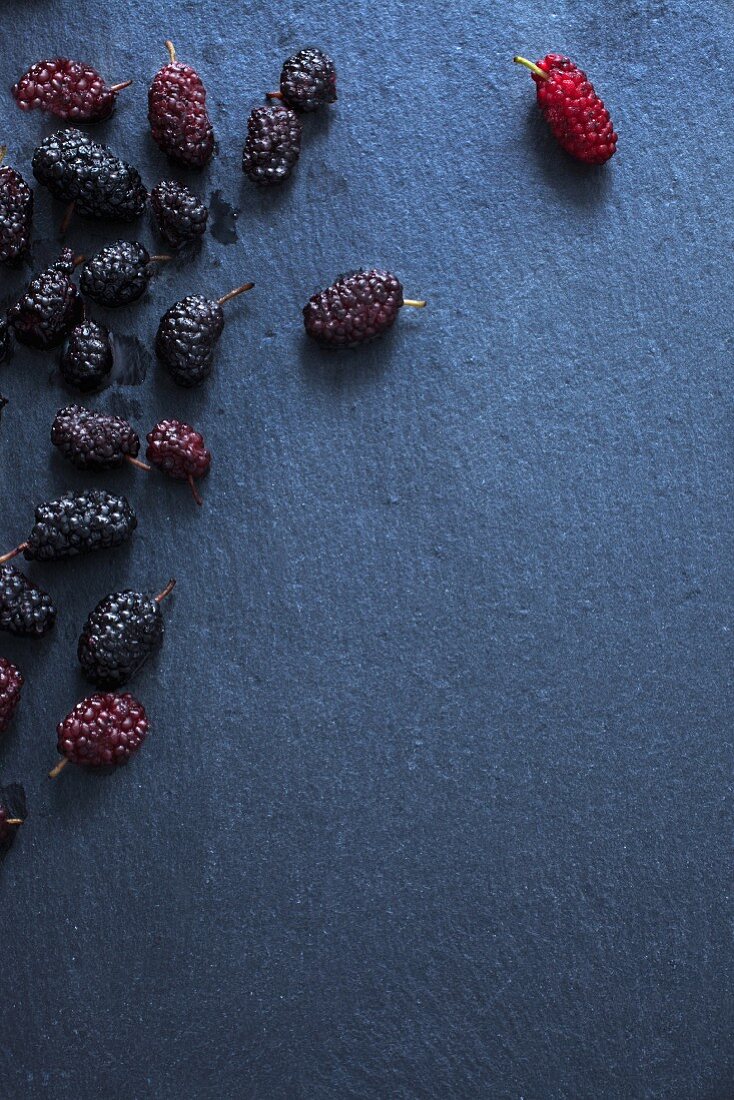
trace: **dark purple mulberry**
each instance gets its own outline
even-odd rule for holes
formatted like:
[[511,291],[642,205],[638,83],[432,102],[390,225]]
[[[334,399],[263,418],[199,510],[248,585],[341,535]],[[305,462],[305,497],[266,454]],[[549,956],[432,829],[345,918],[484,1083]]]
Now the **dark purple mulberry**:
[[330,348],[356,347],[382,335],[394,324],[401,306],[406,305],[420,307],[425,306],[425,300],[404,300],[402,284],[393,274],[379,270],[369,270],[340,276],[331,286],[312,296],[303,311],[306,333],[323,346]]
[[185,186],[174,181],[163,181],[151,191],[150,202],[154,222],[160,234],[169,246],[175,249],[194,242],[201,238],[205,234],[208,218],[208,210],[204,203]]
[[166,366],[175,382],[185,388],[199,385],[211,372],[213,364],[213,353],[224,326],[222,304],[253,287],[254,283],[248,283],[217,300],[211,300],[199,295],[189,296],[173,305],[162,318],[157,331],[155,346],[158,357]]
[[0,566],[0,629],[17,636],[30,637],[41,637],[51,629],[56,619],[57,610],[50,596],[36,585],[25,574],[7,562]]
[[94,142],[85,134],[76,129],[59,130],[45,138],[34,153],[32,164],[34,176],[57,198],[73,204],[76,212],[97,218],[130,221],[140,216],[147,202],[147,192],[136,169],[117,158],[106,146]]
[[66,383],[86,393],[100,388],[111,372],[114,361],[114,356],[109,332],[105,326],[91,320],[86,320],[73,328],[69,335],[61,356],[60,365],[61,373]]
[[19,669],[6,658],[0,657],[0,733],[5,732],[9,726],[19,702],[22,686],[24,681]]
[[6,146],[0,146],[0,263],[14,262],[30,249],[33,208],[33,192],[18,172],[2,163],[7,153]]
[[283,99],[288,106],[297,111],[310,112],[337,99],[336,84],[336,71],[333,61],[322,50],[313,47],[301,50],[284,62],[280,80],[280,92]]
[[8,320],[19,342],[35,348],[46,349],[60,344],[72,327],[82,316],[82,303],[77,289],[70,279],[75,267],[73,252],[68,248],[63,250],[58,261],[31,280],[24,294],[8,311]]
[[35,509],[35,523],[27,540],[14,550],[0,557],[0,565],[22,552],[28,560],[54,561],[104,549],[116,547],[130,538],[137,524],[137,518],[125,496],[115,496],[103,490],[90,489],[80,492],[68,492],[58,499],[43,503]]
[[302,129],[301,124],[295,112],[277,103],[277,105],[255,107],[248,118],[248,133],[243,152],[242,167],[244,172],[253,183],[266,186],[283,182],[290,174],[298,160],[300,153]]
[[139,436],[125,419],[110,414],[91,411],[77,404],[58,410],[52,426],[51,441],[76,468],[97,470],[118,467],[128,460],[136,458],[140,448]]

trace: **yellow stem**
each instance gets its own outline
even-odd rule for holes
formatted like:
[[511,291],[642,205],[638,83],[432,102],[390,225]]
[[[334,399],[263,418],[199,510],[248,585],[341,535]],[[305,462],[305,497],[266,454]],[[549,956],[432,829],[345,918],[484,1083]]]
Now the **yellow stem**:
[[514,62],[524,66],[528,69],[535,75],[545,80],[549,80],[549,75],[545,72],[536,64],[521,56],[515,56],[513,59]]

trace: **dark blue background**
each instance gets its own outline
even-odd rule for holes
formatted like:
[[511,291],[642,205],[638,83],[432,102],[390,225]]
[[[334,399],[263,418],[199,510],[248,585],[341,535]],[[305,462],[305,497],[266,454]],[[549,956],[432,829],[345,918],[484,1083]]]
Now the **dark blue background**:
[[[51,589],[62,608],[54,635],[39,643],[2,642],[27,675],[22,714],[1,748],[2,777],[26,782],[31,815],[2,871],[0,1095],[84,1100],[137,1098],[619,1100],[727,1100],[732,1097],[730,887],[732,750],[732,290],[731,6],[723,2],[499,3],[273,3],[4,0],[0,82],[5,89],[31,61],[60,53],[83,57],[113,80],[136,78],[113,119],[93,131],[140,168],[148,185],[173,174],[147,134],[145,94],[169,36],[205,79],[220,150],[209,171],[189,177],[219,211],[198,262],[162,270],[144,303],[109,316],[121,343],[117,381],[95,404],[129,416],[142,434],[164,414],[189,419],[205,432],[215,462],[198,511],[183,487],[129,470],[95,481],[130,494],[141,523],[128,550],[29,571]],[[87,612],[106,591],[128,585],[155,590],[177,575],[163,652],[134,683],[154,723],[150,740],[132,766],[104,780],[69,769],[54,785],[45,776],[55,757],[55,724],[85,691],[74,662],[75,640]],[[34,502],[89,482],[50,452],[49,423],[66,396],[50,357],[23,351],[0,374],[9,405],[0,432],[3,550],[27,533]],[[248,114],[294,49],[313,41],[332,52],[339,70],[339,104],[308,121],[296,177],[278,193],[256,193],[238,167]],[[430,308],[402,316],[392,336],[359,353],[333,357],[303,343],[299,309],[312,291],[360,263],[386,265]],[[585,171],[559,152],[536,113],[532,80],[510,62],[518,50],[533,58],[562,49],[584,66],[612,109],[620,152],[604,170]],[[158,374],[149,353],[159,314],[188,291],[218,295],[252,277],[258,289],[231,305],[212,383],[183,393]],[[3,91],[0,116],[10,162],[29,175],[32,150],[53,122],[21,114]],[[35,268],[55,257],[61,209],[38,187]],[[149,225],[118,228],[76,220],[68,239],[80,251],[123,235],[152,243]],[[2,276],[6,301],[28,275]]]

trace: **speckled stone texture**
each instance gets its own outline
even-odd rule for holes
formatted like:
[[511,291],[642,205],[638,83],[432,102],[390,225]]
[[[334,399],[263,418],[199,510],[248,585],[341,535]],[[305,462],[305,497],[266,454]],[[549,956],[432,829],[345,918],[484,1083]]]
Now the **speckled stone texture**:
[[[731,1030],[731,836],[734,475],[732,377],[732,6],[722,0],[504,3],[320,3],[38,0],[14,6],[0,61],[0,104],[9,162],[29,176],[31,151],[53,123],[16,110],[8,86],[41,55],[78,54],[114,81],[134,78],[113,119],[88,130],[141,170],[146,185],[178,177],[213,203],[200,260],[161,265],[144,300],[121,311],[91,310],[117,334],[120,361],[112,385],[90,405],[127,417],[142,435],[164,415],[195,423],[215,456],[201,510],[175,482],[129,469],[94,478],[71,470],[47,442],[54,411],[70,401],[48,356],[22,350],[0,372],[0,391],[11,399],[0,426],[1,549],[22,538],[34,503],[92,483],[129,496],[141,523],[127,547],[74,562],[27,568],[60,605],[56,630],[39,643],[3,638],[2,650],[26,675],[22,710],[0,749],[1,780],[26,784],[30,815],[1,871],[0,1094],[37,1100],[731,1100],[734,1076]],[[105,593],[128,586],[156,592],[174,574],[163,649],[130,685],[151,716],[146,750],[111,778],[69,769],[52,785],[56,724],[86,692],[73,655],[86,614]],[[239,170],[248,112],[277,83],[283,59],[313,42],[337,61],[339,102],[306,119],[299,171],[278,192],[259,193]],[[392,267],[427,310],[405,311],[388,338],[357,353],[327,355],[304,339],[300,310],[311,293],[358,264]],[[611,111],[621,142],[607,169],[588,172],[562,155],[537,111],[533,81],[510,58],[563,50],[584,67]],[[146,92],[168,36],[204,79],[220,152],[203,174],[172,169],[147,133]],[[153,336],[164,309],[189,293],[219,295],[251,278],[257,289],[230,304],[212,378],[201,390],[180,391],[152,361]],[[78,220],[68,240],[86,252],[125,235],[158,252],[148,222],[123,228]],[[56,257],[62,208],[37,186],[36,269]],[[24,271],[1,275],[4,300],[28,280]]]

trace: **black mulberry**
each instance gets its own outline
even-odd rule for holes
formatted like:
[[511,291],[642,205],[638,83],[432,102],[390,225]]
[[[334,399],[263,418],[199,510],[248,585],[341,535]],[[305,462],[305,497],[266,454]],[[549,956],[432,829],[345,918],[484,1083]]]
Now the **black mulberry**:
[[88,617],[79,640],[77,653],[79,662],[86,677],[99,687],[118,687],[130,680],[161,642],[164,634],[164,625],[160,605],[173,589],[175,581],[171,580],[164,590],[155,597],[137,591],[129,590],[113,593],[102,599]]
[[106,146],[94,142],[85,134],[75,129],[58,130],[47,137],[35,151],[32,162],[33,174],[57,198],[72,204],[77,212],[93,217],[130,221],[138,217],[144,210],[147,199],[147,192],[136,169],[117,158]]

